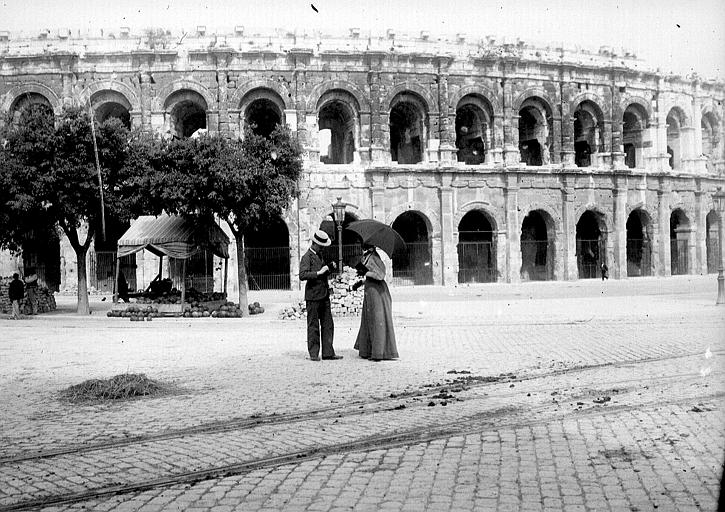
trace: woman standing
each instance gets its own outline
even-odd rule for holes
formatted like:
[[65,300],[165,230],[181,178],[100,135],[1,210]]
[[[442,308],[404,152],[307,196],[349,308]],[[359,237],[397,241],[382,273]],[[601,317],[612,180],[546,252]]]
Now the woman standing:
[[377,361],[385,359],[396,359],[398,355],[392,317],[392,301],[388,287],[385,281],[385,267],[374,246],[363,245],[364,251],[361,262],[364,267],[360,267],[365,278],[364,284],[365,288],[361,324],[354,348],[358,350],[360,357]]

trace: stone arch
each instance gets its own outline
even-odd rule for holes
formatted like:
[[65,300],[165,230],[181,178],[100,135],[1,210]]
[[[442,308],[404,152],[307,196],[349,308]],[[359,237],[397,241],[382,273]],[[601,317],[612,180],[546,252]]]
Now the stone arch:
[[141,111],[140,101],[134,89],[126,84],[117,80],[111,80],[104,80],[92,83],[82,91],[81,96],[82,103],[87,103],[95,95],[104,91],[113,91],[124,97],[129,106],[129,110]]
[[532,166],[546,165],[550,163],[553,146],[553,114],[552,103],[540,95],[521,95],[518,104],[516,121],[518,132],[518,147],[522,162]]
[[369,113],[371,110],[370,101],[362,90],[354,84],[348,81],[342,80],[329,80],[315,86],[312,90],[306,104],[306,111],[311,112],[318,111],[321,106],[320,101],[331,92],[342,91],[353,97],[357,103],[356,108],[361,113]]
[[648,128],[654,115],[651,104],[648,100],[640,96],[632,95],[625,95],[620,102],[621,110],[623,113],[632,105],[636,105],[643,110],[646,116],[647,125],[641,128]]
[[693,218],[687,211],[683,205],[674,205],[671,209],[669,220],[670,256],[670,263],[671,275],[681,275],[690,273],[690,267],[692,262],[689,254],[690,244],[695,232],[695,228]]
[[328,89],[318,100],[313,110],[317,115],[317,121],[318,137],[320,145],[320,162],[330,164],[346,164],[354,161],[356,153],[360,146],[360,106],[356,97],[346,90],[340,89]]
[[469,94],[461,98],[455,106],[455,127],[456,137],[455,144],[458,151],[457,155],[458,161],[471,165],[485,163],[485,155],[489,153],[493,145],[493,136],[494,120],[493,107],[486,98],[477,94]]
[[205,110],[213,110],[217,103],[216,99],[204,85],[196,81],[188,79],[180,79],[174,81],[160,89],[156,98],[157,104],[155,110],[165,110],[171,96],[180,91],[185,90],[193,91],[199,94],[205,100]]
[[430,220],[422,211],[412,208],[406,210],[392,220],[391,227],[397,231],[406,243],[407,249],[405,253],[391,255],[393,271],[393,284],[405,284],[422,285],[433,284],[433,237]]
[[284,125],[286,121],[285,113],[286,105],[284,98],[274,89],[263,87],[258,87],[247,91],[241,98],[238,106],[239,112],[239,116],[240,132],[243,133],[245,124],[249,121],[249,117],[255,115],[255,112],[263,117],[267,126],[262,129],[263,135],[269,135],[265,132],[271,132],[273,127],[269,126],[273,121],[272,117],[277,118],[276,123]]
[[425,99],[414,91],[406,89],[401,91],[391,99],[388,118],[391,160],[400,164],[416,164],[425,161],[428,144],[430,125],[430,111]]
[[102,89],[92,94],[89,99],[93,109],[96,121],[100,123],[111,117],[114,117],[121,120],[127,128],[131,128],[131,121],[130,114],[132,106],[128,99],[122,93],[112,90],[106,89]]
[[[626,212],[626,233],[627,277],[649,276],[653,274],[652,255],[656,232],[656,226],[654,225],[652,212],[648,211],[643,202],[632,205],[627,205]],[[636,211],[636,217],[632,216]]]
[[250,230],[245,233],[245,254],[248,273],[248,285],[250,290],[273,289],[280,289],[289,290],[291,286],[290,276],[291,264],[291,241],[292,229],[284,214],[274,216],[267,225],[258,230]]
[[675,113],[680,123],[680,127],[682,128],[691,126],[691,117],[687,114],[687,110],[680,105],[676,103],[671,104],[669,109],[667,109],[667,116],[670,116],[670,114]]
[[497,222],[490,210],[490,205],[479,201],[474,201],[466,204],[454,214],[456,245],[459,283],[484,282],[493,282],[497,281],[498,238]]
[[25,94],[37,94],[46,98],[53,109],[56,115],[62,110],[62,103],[59,97],[54,91],[44,84],[37,82],[28,82],[21,85],[16,86],[10,89],[5,95],[5,99],[2,106],[4,112],[8,112],[12,110],[20,98]]
[[493,231],[498,231],[500,223],[491,204],[484,201],[471,201],[459,207],[457,211],[454,213],[453,222],[454,226],[458,226],[465,215],[471,211],[478,210],[484,213],[488,218],[492,225]]
[[526,101],[533,98],[537,98],[543,102],[547,108],[548,112],[553,115],[553,105],[556,104],[542,88],[529,88],[520,93],[512,103],[514,111],[520,111]]
[[[520,233],[521,268],[520,272],[522,280],[552,280],[557,278],[557,270],[556,272],[558,248],[560,240],[560,224],[554,216],[554,211],[541,204],[533,203],[523,210],[525,213],[521,219],[520,225],[516,227]],[[540,222],[543,222],[543,231],[541,227]]]
[[240,109],[244,98],[247,94],[257,89],[265,89],[274,91],[281,101],[281,110],[287,110],[295,108],[291,97],[291,93],[286,86],[279,82],[268,78],[257,78],[245,82],[238,86],[236,90],[231,96],[228,101],[228,106],[230,110],[235,110]]
[[[640,98],[630,98],[637,101],[627,101],[621,111],[622,147],[625,154],[625,165],[630,168],[643,167],[645,157],[651,136],[649,130],[652,117],[652,113],[651,109],[645,100]],[[615,123],[621,120],[614,120]]]
[[626,216],[628,217],[633,211],[638,210],[642,211],[646,216],[649,223],[651,224],[655,221],[656,217],[650,210],[644,202],[639,202],[632,204],[628,204],[626,208]]
[[503,115],[503,110],[496,94],[490,89],[481,85],[468,85],[460,88],[456,92],[450,99],[449,104],[450,109],[456,109],[463,98],[467,96],[474,96],[484,99],[490,105],[493,116],[498,117]]
[[601,221],[600,226],[600,230],[604,233],[609,233],[613,232],[612,219],[595,203],[586,203],[576,208],[574,218],[578,220],[587,211],[591,211],[595,213]]
[[426,114],[429,115],[438,111],[437,106],[437,102],[430,92],[420,85],[414,82],[407,81],[396,86],[391,89],[386,96],[382,104],[384,106],[386,106],[389,111],[393,108],[393,101],[400,93],[410,93],[410,91],[421,98]]
[[575,164],[579,167],[587,167],[598,164],[596,154],[604,150],[604,134],[605,130],[604,121],[604,115],[600,105],[591,99],[592,95],[587,93],[587,97],[580,96],[580,101],[576,102],[572,102],[573,107],[570,112],[573,120],[573,127],[575,158]]
[[165,117],[164,124],[165,122],[164,132],[172,136],[181,138],[192,136],[198,129],[208,129],[207,115],[208,113],[208,105],[204,97],[194,90],[182,89],[178,89],[166,97],[163,107]]
[[683,109],[678,106],[673,106],[667,111],[666,120],[667,153],[669,154],[669,165],[671,169],[680,169],[682,165],[682,161],[685,154],[686,139],[683,136],[683,129],[687,127],[688,123],[687,117]]
[[563,228],[563,224],[561,215],[555,208],[548,204],[542,202],[534,201],[524,206],[520,205],[518,209],[522,212],[528,212],[538,210],[545,212],[550,218],[552,222],[551,227],[554,233],[559,234]]
[[606,215],[596,207],[579,208],[575,215],[575,239],[576,247],[575,251],[576,257],[578,278],[594,278],[605,275],[601,266],[607,264],[608,242],[608,231]]
[[433,210],[425,208],[417,208],[413,207],[412,203],[403,203],[394,206],[389,210],[386,216],[386,224],[390,225],[401,215],[406,212],[411,211],[421,214],[423,220],[426,224],[430,237],[440,237],[440,224],[438,214]]

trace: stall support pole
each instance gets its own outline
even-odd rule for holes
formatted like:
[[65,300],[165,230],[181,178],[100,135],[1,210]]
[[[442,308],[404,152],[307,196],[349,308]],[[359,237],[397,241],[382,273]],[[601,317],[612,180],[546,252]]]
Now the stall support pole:
[[183,313],[185,300],[186,290],[186,259],[185,257],[182,261],[182,280],[181,297],[182,315]]
[[116,260],[114,280],[112,290],[113,288],[113,295],[112,302],[117,304],[118,300],[118,293],[117,286],[120,269],[120,259],[117,254]]
[[226,298],[227,289],[228,271],[228,262],[229,258],[225,258],[224,272],[223,291],[223,292]]
[[163,268],[163,255],[160,255],[159,258],[159,274],[158,272],[159,280],[163,279],[162,278]]

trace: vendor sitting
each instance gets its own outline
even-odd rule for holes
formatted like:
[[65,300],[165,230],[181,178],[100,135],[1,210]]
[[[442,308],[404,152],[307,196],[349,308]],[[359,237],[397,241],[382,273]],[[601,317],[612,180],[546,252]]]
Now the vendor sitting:
[[117,295],[119,299],[123,299],[124,302],[129,303],[129,292],[128,283],[125,276],[123,271],[119,270],[118,278],[117,283]]

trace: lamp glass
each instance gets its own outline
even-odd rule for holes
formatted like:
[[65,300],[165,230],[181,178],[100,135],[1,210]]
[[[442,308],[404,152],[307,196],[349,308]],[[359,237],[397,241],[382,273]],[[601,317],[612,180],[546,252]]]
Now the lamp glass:
[[343,222],[344,220],[346,205],[346,203],[342,202],[340,197],[338,197],[337,202],[332,204],[333,212],[334,217],[336,222]]

